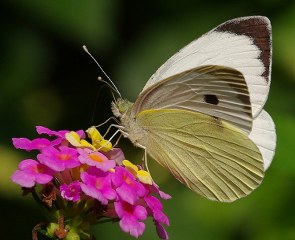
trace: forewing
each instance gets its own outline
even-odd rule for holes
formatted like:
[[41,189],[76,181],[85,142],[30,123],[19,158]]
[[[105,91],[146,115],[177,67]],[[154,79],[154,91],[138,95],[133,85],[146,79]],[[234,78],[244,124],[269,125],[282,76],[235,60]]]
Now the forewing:
[[272,49],[271,36],[271,25],[268,18],[260,16],[252,16],[233,19],[224,23],[187,45],[165,62],[152,76],[146,84],[143,90],[144,91],[154,84],[179,73],[204,65],[216,65],[225,66],[236,69],[242,73],[249,88],[253,116],[257,116],[262,109],[267,99],[270,83],[271,61]]
[[252,126],[252,114],[249,94],[246,82],[242,74],[238,71],[234,69],[226,67],[209,65],[196,68],[186,71],[168,78],[153,85],[140,94],[132,108],[132,116],[134,116],[139,112],[150,109],[180,109],[198,112],[223,119],[231,123],[249,133]]
[[263,157],[264,166],[264,170],[267,170],[271,163],[275,153],[276,143],[276,136],[275,125],[271,117],[266,111],[262,110],[260,114],[254,119],[252,129],[249,135],[249,137],[258,147]]
[[258,149],[245,133],[222,120],[204,114],[181,110],[147,110],[138,114],[136,118],[138,123],[147,133],[147,138],[144,144],[149,155],[165,167],[169,169],[176,178],[194,191],[211,200],[226,201],[233,201],[247,195],[260,184],[264,175],[262,158]]

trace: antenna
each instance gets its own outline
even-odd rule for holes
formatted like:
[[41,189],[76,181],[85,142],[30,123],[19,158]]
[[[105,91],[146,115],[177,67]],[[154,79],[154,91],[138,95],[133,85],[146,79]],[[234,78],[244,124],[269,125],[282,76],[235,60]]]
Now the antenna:
[[86,46],[84,45],[83,44],[83,48],[86,53],[92,58],[99,68],[103,73],[105,75],[109,82],[104,81],[100,76],[98,79],[98,80],[103,82],[105,83],[120,96],[118,97],[121,97],[121,95],[119,91],[108,75],[107,75],[103,69],[97,61],[88,50]]
[[112,89],[112,91],[111,91],[114,101],[116,101],[116,99],[113,92],[113,91],[115,92],[121,97],[121,96],[117,89],[116,89],[108,82],[104,80],[99,76],[97,79],[98,79],[98,81],[102,82]]

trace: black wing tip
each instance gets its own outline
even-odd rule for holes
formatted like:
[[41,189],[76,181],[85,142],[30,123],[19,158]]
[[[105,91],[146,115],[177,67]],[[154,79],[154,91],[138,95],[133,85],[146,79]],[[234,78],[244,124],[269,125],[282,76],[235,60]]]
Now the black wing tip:
[[234,25],[261,25],[266,26],[264,27],[270,31],[271,31],[271,23],[268,17],[264,16],[260,16],[256,15],[258,16],[248,16],[235,18],[227,21],[221,24],[214,29],[214,30],[218,30],[225,27],[225,26]]
[[262,75],[268,83],[270,80],[271,67],[272,47],[272,35],[271,22],[267,17],[263,16],[249,16],[245,17],[241,17],[230,20],[223,23],[212,30],[214,32],[225,32],[232,33],[238,35],[243,35],[253,40],[253,43],[260,49],[261,53],[260,58],[265,68],[265,70]]
[[271,37],[271,23],[269,19],[267,17],[263,16],[248,16],[246,17],[241,17],[229,20],[221,24],[212,30],[213,31],[234,33],[240,35],[246,35],[253,38],[257,35],[261,36],[261,34],[266,37]]

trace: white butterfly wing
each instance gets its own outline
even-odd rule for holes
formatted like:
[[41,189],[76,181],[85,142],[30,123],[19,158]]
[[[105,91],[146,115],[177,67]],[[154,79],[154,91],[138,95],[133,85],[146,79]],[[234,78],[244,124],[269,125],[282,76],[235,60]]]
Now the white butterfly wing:
[[[273,157],[276,138],[274,125],[269,115],[262,109],[267,98],[270,84],[271,56],[271,26],[269,20],[264,17],[255,16],[235,19],[220,25],[182,49],[161,66],[149,80],[134,104],[121,99],[112,105],[115,116],[119,117],[129,139],[136,145],[145,147],[148,154],[162,165],[170,170],[176,178],[193,190],[210,199],[222,201],[233,201],[248,194],[259,185],[263,178],[265,170],[269,165]],[[270,141],[264,140],[269,137]]]
[[138,112],[149,109],[181,109],[195,112],[199,112],[225,120],[231,123],[249,133],[252,127],[252,116],[250,100],[246,83],[241,73],[234,69],[218,66],[203,66],[201,67],[192,69],[173,76],[154,84],[144,91],[140,95],[134,104],[132,108],[131,116],[135,116]]
[[267,170],[271,163],[275,153],[276,143],[276,135],[275,126],[273,121],[271,117],[266,111],[262,110],[258,116],[254,119],[253,123],[252,130],[249,135],[249,137],[258,147],[263,157],[264,165],[264,170]]
[[247,195],[260,184],[264,176],[263,165],[263,161],[260,152],[253,142],[249,139],[246,133],[222,120],[203,114],[189,111],[173,109],[163,109],[161,110],[148,110],[140,112],[135,119],[137,123],[146,133],[143,144],[146,146],[146,150],[148,154],[166,168],[181,182],[194,191],[211,200],[226,201],[233,201]]
[[270,81],[271,61],[271,25],[268,18],[260,16],[254,16],[252,17],[244,17],[231,20],[224,23],[187,45],[165,62],[152,76],[146,84],[143,90],[144,91],[153,85],[167,78],[180,73],[203,65],[214,65],[225,66],[236,69],[242,73],[247,83],[250,95],[253,116],[256,117],[262,109],[267,99]]

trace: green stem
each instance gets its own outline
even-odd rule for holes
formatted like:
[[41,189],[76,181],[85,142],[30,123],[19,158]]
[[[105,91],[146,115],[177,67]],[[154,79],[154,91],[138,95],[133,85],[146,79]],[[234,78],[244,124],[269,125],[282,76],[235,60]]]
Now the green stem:
[[32,192],[33,199],[35,200],[40,207],[40,209],[42,213],[49,222],[55,221],[56,220],[54,216],[50,213],[52,213],[52,209],[48,206],[42,202],[37,193],[34,187],[34,190]]

